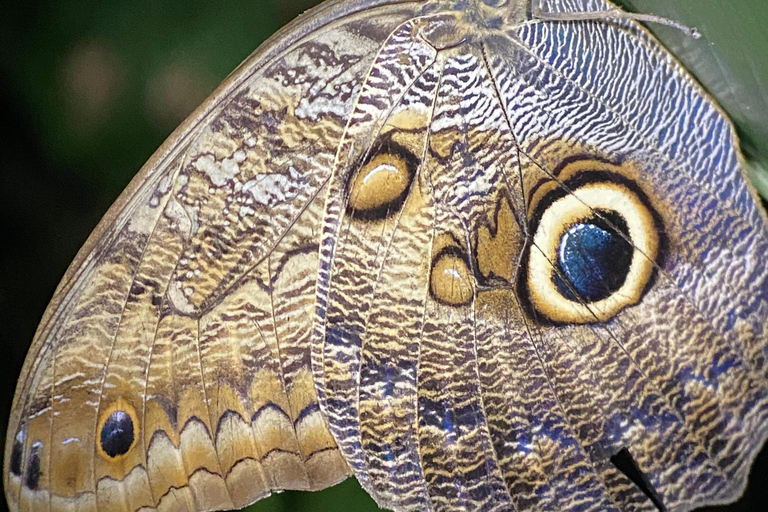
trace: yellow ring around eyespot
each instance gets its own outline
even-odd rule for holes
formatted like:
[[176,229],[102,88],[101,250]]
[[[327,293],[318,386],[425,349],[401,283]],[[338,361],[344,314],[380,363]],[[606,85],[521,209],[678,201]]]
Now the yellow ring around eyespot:
[[360,211],[372,210],[383,206],[394,201],[404,193],[410,183],[410,177],[406,161],[402,158],[396,155],[386,153],[378,155],[360,169],[352,184],[349,196],[349,206],[354,209]]
[[[591,323],[609,320],[625,307],[638,303],[652,274],[659,249],[659,236],[652,213],[630,188],[611,182],[600,182],[585,185],[552,203],[542,215],[535,233],[529,259],[527,276],[530,299],[535,309],[553,321],[565,323]],[[570,227],[595,215],[594,210],[612,211],[620,215],[626,222],[629,238],[635,248],[628,273],[622,287],[604,299],[587,304],[568,299],[558,290],[553,280],[561,238]]]
[[473,277],[464,260],[455,254],[446,253],[439,256],[432,266],[430,278],[430,285],[432,294],[437,300],[453,306],[467,305],[474,296]]
[[[134,407],[126,400],[121,397],[112,403],[103,411],[99,420],[95,436],[95,440],[99,454],[106,460],[111,462],[118,461],[128,456],[136,445],[139,438],[140,430],[138,418]],[[101,432],[108,418],[116,411],[122,411],[128,414],[133,424],[133,440],[129,448],[124,454],[120,454],[113,457],[106,453],[103,448],[101,442]]]

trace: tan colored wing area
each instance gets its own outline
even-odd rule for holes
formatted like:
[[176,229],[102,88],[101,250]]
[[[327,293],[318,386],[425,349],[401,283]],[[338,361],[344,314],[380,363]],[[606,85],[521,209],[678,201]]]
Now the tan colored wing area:
[[105,218],[61,283],[38,331],[19,382],[7,439],[4,472],[6,495],[12,511],[197,511],[238,508],[281,489],[317,490],[339,482],[350,473],[321,415],[311,372],[309,348],[325,187],[349,113],[383,38],[412,13],[407,4],[359,13],[351,5],[328,6],[305,18],[247,61],[155,156]]

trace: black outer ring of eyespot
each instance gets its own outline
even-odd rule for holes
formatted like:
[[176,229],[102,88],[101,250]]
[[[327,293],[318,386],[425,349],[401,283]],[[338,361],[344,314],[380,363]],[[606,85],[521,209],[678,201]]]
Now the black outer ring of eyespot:
[[666,234],[662,218],[652,205],[646,193],[633,181],[617,173],[604,169],[582,170],[566,181],[560,186],[546,194],[539,202],[531,218],[528,230],[529,235],[526,241],[518,272],[516,291],[520,303],[528,316],[541,325],[559,326],[567,323],[553,321],[534,307],[530,299],[530,294],[528,286],[528,267],[533,238],[538,228],[539,223],[545,211],[556,201],[583,186],[593,183],[614,183],[625,187],[630,190],[649,211],[654,221],[654,227],[658,235],[659,243],[655,269],[642,291],[643,296],[654,286],[658,278],[658,268],[663,268],[668,254],[669,241]]
[[[349,174],[345,188],[346,215],[356,220],[372,222],[385,219],[400,211],[411,190],[415,176],[421,160],[409,150],[392,139],[391,134],[383,136],[353,167]],[[406,164],[408,175],[408,184],[400,195],[394,199],[378,207],[366,210],[359,210],[350,206],[351,189],[360,169],[369,163],[383,152],[395,155],[403,159]]]

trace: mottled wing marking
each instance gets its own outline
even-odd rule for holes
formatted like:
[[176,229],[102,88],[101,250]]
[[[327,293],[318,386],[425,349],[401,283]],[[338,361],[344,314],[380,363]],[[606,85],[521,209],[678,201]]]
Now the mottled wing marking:
[[407,5],[342,18],[274,54],[266,65],[257,61],[230,80],[239,86],[220,93],[211,111],[175,144],[159,169],[149,166],[128,198],[107,215],[94,251],[80,257],[55,297],[21,381],[6,453],[6,493],[15,510],[116,510],[205,510],[239,508],[278,489],[320,489],[343,479],[350,473],[321,415],[311,372],[309,346],[324,190],[348,116],[382,39],[412,13]]
[[[719,346],[724,350],[722,337],[714,334],[698,311],[690,307],[677,285],[664,275],[658,279],[667,286],[656,285],[653,292],[660,297],[646,296],[640,308],[647,308],[647,312],[628,310],[606,327],[594,330],[577,327],[555,329],[545,336],[550,339],[548,344],[558,350],[552,356],[552,361],[574,361],[566,366],[581,368],[577,375],[560,377],[564,396],[572,395],[570,400],[582,411],[590,407],[594,408],[592,413],[585,415],[580,411],[575,424],[593,425],[595,417],[613,418],[614,427],[607,420],[605,429],[618,427],[624,420],[615,411],[666,411],[666,425],[658,425],[658,418],[634,416],[633,420],[650,431],[662,427],[667,438],[679,437],[678,441],[668,441],[655,453],[650,451],[646,459],[639,450],[640,464],[647,473],[663,472],[675,467],[670,462],[713,442],[702,435],[706,431],[710,438],[718,429],[715,424],[722,419],[715,417],[699,418],[700,409],[693,409],[687,397],[688,404],[675,397],[686,394],[680,388],[686,380],[693,381],[705,374],[712,356],[711,345]],[[689,500],[707,501],[707,493],[717,494],[718,486],[724,485],[723,472],[712,462],[707,461],[704,465],[709,476],[708,485],[691,494],[691,483],[682,484],[673,492]],[[708,334],[711,343],[689,344],[690,328],[682,325],[659,325],[657,310],[662,310],[669,304],[679,304],[674,310],[688,322],[698,317],[702,325],[696,329],[697,335],[691,341],[698,341]],[[500,88],[504,91],[512,82],[507,61],[498,63]],[[675,357],[684,357],[699,367],[674,370],[669,366]],[[555,153],[548,161],[544,150],[539,157],[545,168],[554,168],[553,161],[561,157]],[[518,91],[510,92],[506,98],[514,98],[508,110],[516,112],[518,98],[525,96]],[[546,74],[537,69],[532,69],[529,76],[540,86]],[[655,481],[657,488],[663,488],[665,480],[673,484],[675,479],[662,477]],[[615,479],[611,466],[605,466],[606,478]],[[648,339],[655,339],[655,353],[649,352]],[[586,361],[593,370],[589,373],[580,361]],[[671,448],[683,446],[677,457]],[[614,382],[623,382],[627,386],[616,389]],[[670,405],[653,397],[665,396]],[[744,374],[733,377],[744,383]],[[510,57],[516,61],[524,57],[518,54]],[[601,390],[611,394],[600,398]],[[588,446],[593,443],[585,439],[581,442]],[[644,442],[643,436],[637,436],[637,442]],[[681,375],[682,371],[690,371],[690,375]],[[681,427],[690,429],[687,435]],[[616,370],[612,378],[609,370]],[[595,441],[606,442],[596,436]],[[692,351],[706,352],[693,355]],[[520,72],[527,72],[522,66]]]
[[[363,298],[370,295],[372,284],[394,273],[410,272],[407,267],[387,268],[383,259],[396,241],[389,239],[395,227],[390,225],[368,231],[362,226],[363,234],[374,236],[381,251],[370,252],[370,244],[363,244],[358,231],[354,226],[341,226],[338,239],[345,252],[349,270],[339,276],[340,282],[354,291],[354,304],[329,314],[333,317],[346,318],[357,327],[353,330],[337,332],[330,327],[321,335],[326,341],[313,343],[313,367],[319,382],[320,400],[331,421],[331,428],[348,463],[359,470],[357,475],[364,487],[376,497],[390,495],[371,487],[371,479],[364,470],[368,465],[366,454],[383,450],[398,450],[406,454],[409,474],[421,472],[421,462],[414,452],[417,440],[408,434],[406,421],[414,419],[415,403],[398,403],[397,412],[402,416],[396,427],[388,433],[370,432],[373,437],[392,437],[389,441],[377,438],[362,446],[359,415],[372,413],[367,397],[359,395],[361,332],[367,319],[379,307]],[[407,120],[414,139],[410,151],[419,157],[424,153],[426,122],[430,116],[437,77],[432,69],[437,51],[425,41],[415,36],[429,21],[416,19],[407,22],[395,30],[382,47],[371,72],[365,82],[340,147],[337,172],[345,176],[354,171],[350,164],[365,156],[368,146],[360,146],[359,141],[383,138],[386,130],[397,130],[398,119]],[[388,477],[393,477],[403,497],[382,505],[418,508],[429,506],[424,484],[409,488],[414,480],[407,475],[397,475],[383,462],[372,470],[379,475],[378,486],[389,486]],[[346,180],[331,182],[328,199],[328,211],[337,216],[346,210]],[[414,386],[415,368],[392,368],[391,386],[408,388]],[[325,228],[320,254],[331,252],[336,239],[327,237],[336,233]],[[429,225],[429,219],[416,219],[418,236],[428,236],[428,230],[418,230]],[[400,327],[389,323],[387,335],[391,337]],[[327,276],[330,269],[320,267],[319,280]],[[408,362],[405,357],[400,364],[395,358],[388,362],[399,366]],[[412,346],[399,349],[407,352],[416,348]],[[407,323],[418,322],[418,314]],[[392,338],[385,337],[381,343],[391,342]],[[365,378],[372,381],[377,377],[371,374]],[[395,432],[405,427],[406,432]]]
[[[665,224],[670,247],[656,286],[635,310],[629,310],[609,326],[624,343],[646,375],[683,416],[688,431],[728,480],[720,492],[714,482],[687,498],[692,505],[709,501],[707,495],[738,495],[752,457],[765,437],[766,389],[764,356],[766,349],[765,325],[768,292],[766,268],[757,262],[766,250],[765,219],[743,179],[731,126],[686,74],[642,30],[593,30],[577,24],[559,28],[543,26],[517,34],[536,57],[529,69],[519,65],[516,72],[530,77],[537,90],[559,88],[570,95],[581,115],[571,117],[571,122],[535,131],[521,122],[522,138],[531,140],[530,153],[553,133],[567,140],[589,130],[601,145],[613,150],[618,141],[627,148],[612,155],[647,163],[656,171],[640,173],[636,178],[644,190],[652,191]],[[559,107],[557,99],[539,97],[539,106],[553,118]],[[659,80],[679,82],[679,95],[665,95],[657,86]],[[575,51],[572,41],[590,41],[593,51]],[[670,477],[676,494],[685,495],[691,488]],[[609,67],[619,54],[630,60],[627,66]],[[574,59],[588,54],[592,59],[581,57],[578,78],[573,65]],[[508,95],[512,112],[520,90]],[[599,75],[604,66],[615,70],[616,76]],[[660,323],[658,311],[671,313],[668,320]],[[648,352],[648,339],[654,339],[657,352]],[[725,281],[733,293],[718,293]],[[676,115],[670,117],[664,107],[675,109]],[[634,79],[624,75],[634,69]],[[702,476],[718,474],[702,470]]]

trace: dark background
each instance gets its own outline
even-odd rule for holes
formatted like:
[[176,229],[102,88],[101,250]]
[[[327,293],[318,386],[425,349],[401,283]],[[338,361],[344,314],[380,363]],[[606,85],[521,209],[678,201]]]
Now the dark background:
[[[5,431],[14,388],[29,342],[59,279],[95,224],[138,169],[170,133],[236,65],[273,32],[317,1],[309,0],[135,0],[127,3],[102,0],[30,0],[0,5],[0,288],[0,351],[4,370],[0,374],[0,433]],[[754,170],[768,162],[768,2],[761,0],[629,0],[621,3],[628,9],[662,15],[698,27],[705,37],[696,41],[671,28],[651,27],[714,94],[735,121]],[[253,511],[377,510],[374,504],[353,480],[319,493],[283,493],[248,508]],[[747,496],[727,511],[768,509],[768,462],[763,454],[756,463]],[[757,179],[768,185],[768,177],[756,171]]]

